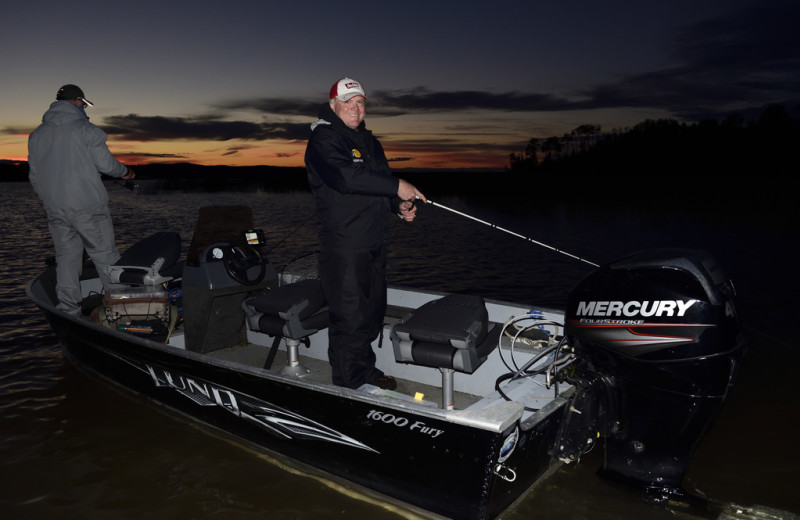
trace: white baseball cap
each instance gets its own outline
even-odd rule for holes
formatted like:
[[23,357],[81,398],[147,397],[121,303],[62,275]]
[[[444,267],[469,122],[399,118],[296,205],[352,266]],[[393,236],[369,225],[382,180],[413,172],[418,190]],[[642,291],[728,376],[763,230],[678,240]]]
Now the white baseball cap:
[[353,79],[345,77],[333,84],[330,91],[330,100],[335,98],[341,101],[346,101],[352,98],[352,97],[360,95],[366,98],[365,91],[359,82]]

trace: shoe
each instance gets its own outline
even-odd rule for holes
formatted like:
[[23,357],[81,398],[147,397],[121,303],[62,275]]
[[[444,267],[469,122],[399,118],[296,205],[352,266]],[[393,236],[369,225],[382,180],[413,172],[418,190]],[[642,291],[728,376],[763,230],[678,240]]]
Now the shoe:
[[387,375],[383,375],[371,383],[372,384],[382,389],[389,390],[395,390],[397,387],[397,383],[395,378]]

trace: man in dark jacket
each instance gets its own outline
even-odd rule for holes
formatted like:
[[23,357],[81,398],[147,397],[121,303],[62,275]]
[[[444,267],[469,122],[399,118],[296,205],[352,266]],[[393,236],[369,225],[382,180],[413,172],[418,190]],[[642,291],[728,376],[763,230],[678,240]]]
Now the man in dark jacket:
[[370,343],[380,334],[386,307],[386,258],[389,239],[389,215],[394,212],[410,223],[416,216],[415,199],[426,201],[425,196],[409,183],[392,175],[381,145],[364,124],[366,95],[360,83],[348,77],[334,83],[327,103],[321,108],[318,121],[314,123],[305,156],[309,182],[314,195],[320,226],[320,276],[330,308],[329,354],[334,384],[355,389],[366,383],[389,389],[396,388],[396,381],[375,367],[376,358]]
[[29,181],[42,201],[47,214],[49,228],[55,245],[57,278],[56,293],[59,302],[57,307],[76,316],[80,315],[81,289],[79,280],[85,249],[92,260],[106,289],[112,286],[105,269],[119,258],[111,217],[108,207],[108,195],[101,179],[101,174],[128,180],[135,177],[134,171],[117,160],[107,148],[105,131],[90,123],[84,109],[91,105],[77,85],[67,84],[60,88],[53,103],[43,117],[42,123],[28,138]]

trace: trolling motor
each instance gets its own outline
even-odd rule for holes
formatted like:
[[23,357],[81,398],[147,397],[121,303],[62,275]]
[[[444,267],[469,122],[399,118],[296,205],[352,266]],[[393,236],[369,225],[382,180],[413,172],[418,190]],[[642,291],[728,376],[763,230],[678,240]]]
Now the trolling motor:
[[687,497],[680,484],[700,440],[718,413],[737,372],[744,346],[733,301],[734,287],[707,253],[691,250],[670,249],[643,252],[600,267],[578,284],[569,295],[566,318],[567,341],[575,350],[576,362],[561,376],[577,388],[564,422],[559,457],[566,461],[575,460],[601,437],[606,441],[602,475],[639,486],[654,494],[654,498]]

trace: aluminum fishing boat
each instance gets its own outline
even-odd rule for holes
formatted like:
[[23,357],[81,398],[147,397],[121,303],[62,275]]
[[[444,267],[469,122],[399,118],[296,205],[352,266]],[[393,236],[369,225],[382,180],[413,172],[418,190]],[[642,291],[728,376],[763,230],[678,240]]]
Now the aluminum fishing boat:
[[484,299],[479,296],[390,287],[384,329],[373,345],[379,368],[399,382],[395,391],[366,385],[354,390],[332,385],[327,357],[327,306],[311,254],[278,271],[263,252],[263,234],[254,225],[249,207],[203,207],[188,250],[177,233],[160,231],[129,248],[107,273],[117,286],[105,292],[90,264],[83,270],[84,316],[73,317],[57,309],[55,269],[50,265],[28,285],[28,294],[46,316],[71,361],[88,371],[254,448],[285,456],[306,467],[435,516],[460,519],[493,519],[562,463],[571,463],[596,445],[605,451],[603,475],[630,483],[663,498],[687,497],[680,484],[695,448],[722,404],[736,374],[743,347],[730,283],[707,253],[687,250],[645,251],[596,268],[571,293],[565,311]]

